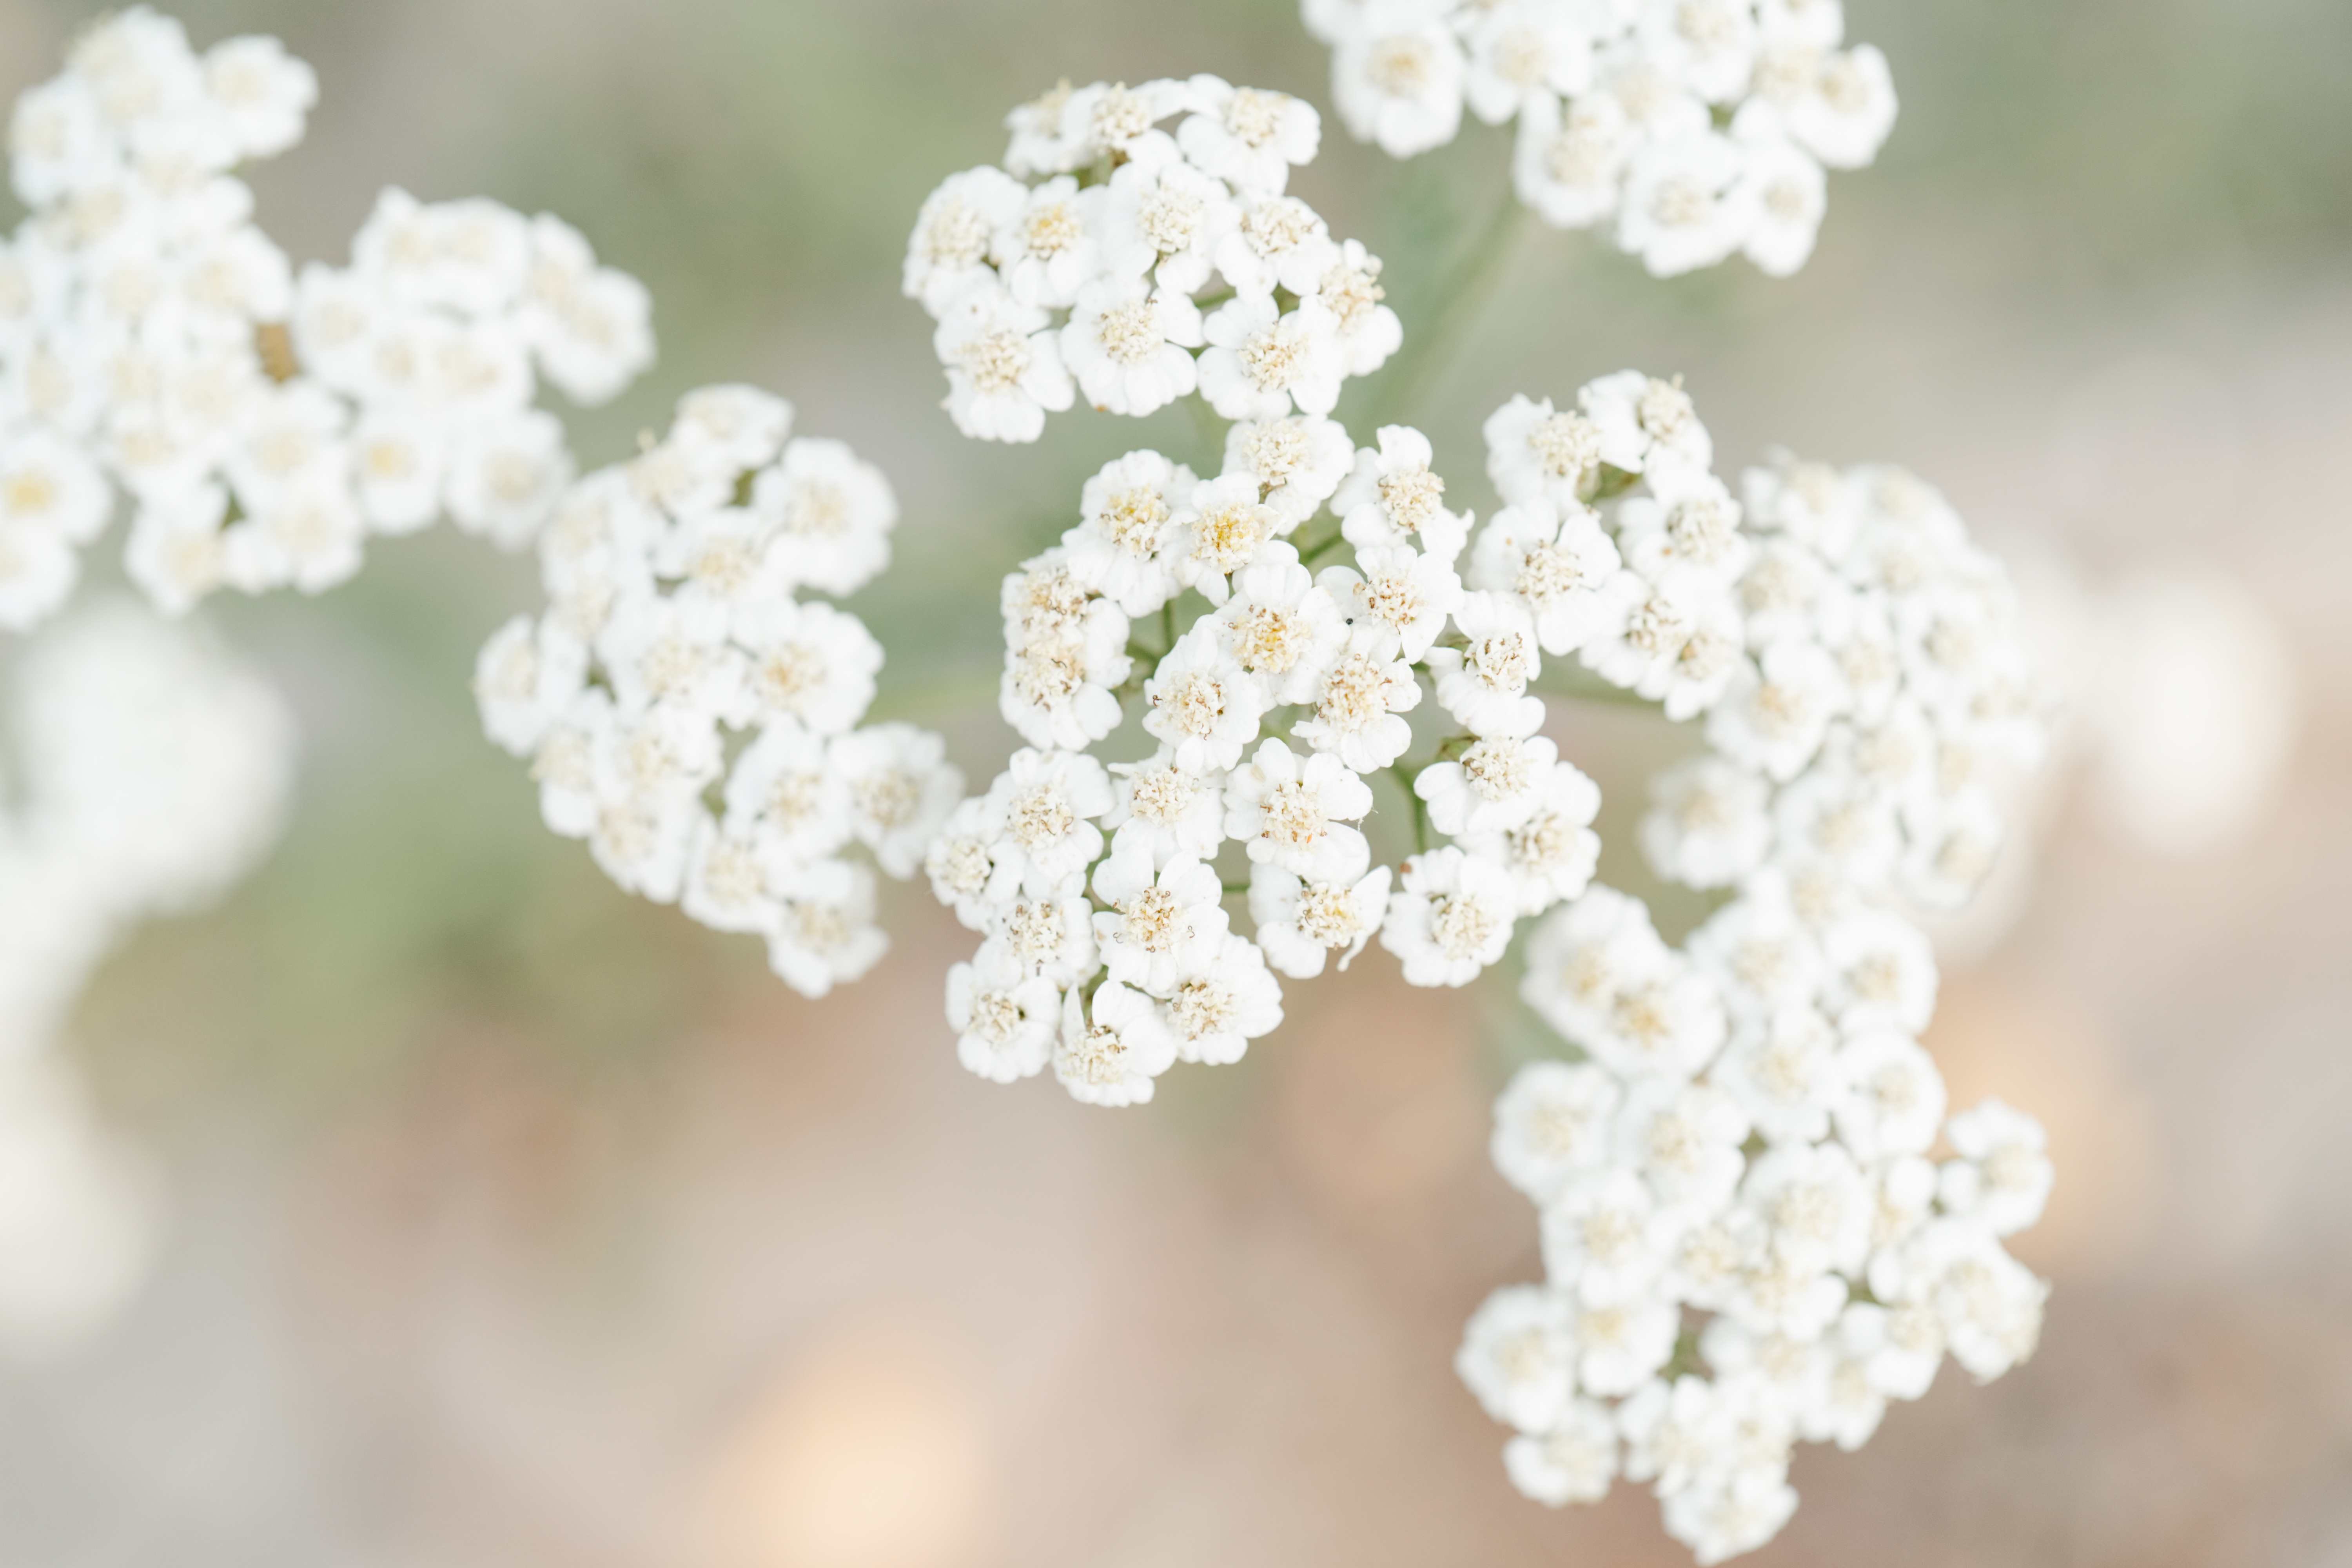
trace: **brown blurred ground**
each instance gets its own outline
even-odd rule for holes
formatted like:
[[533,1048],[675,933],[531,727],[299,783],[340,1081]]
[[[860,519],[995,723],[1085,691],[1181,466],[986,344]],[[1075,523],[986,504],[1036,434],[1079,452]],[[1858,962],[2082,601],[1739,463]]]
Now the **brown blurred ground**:
[[[224,621],[293,691],[312,740],[306,804],[278,858],[218,913],[149,931],[112,961],[76,1026],[110,1106],[170,1162],[177,1223],[161,1279],[127,1321],[73,1365],[0,1376],[0,1562],[70,1568],[1175,1568],[1176,1564],[1677,1563],[1643,1492],[1556,1516],[1509,1491],[1493,1428],[1450,1373],[1460,1321],[1492,1285],[1535,1273],[1533,1215],[1486,1166],[1483,1109],[1519,1030],[1509,1001],[1410,993],[1377,953],[1348,978],[1294,989],[1293,1021],[1235,1070],[1180,1069],[1148,1112],[1089,1112],[1042,1084],[999,1090],[956,1068],[935,996],[964,935],[910,894],[885,970],[823,1005],[784,994],[751,946],[627,900],[540,826],[521,773],[478,741],[465,680],[480,638],[530,594],[522,569],[444,536],[391,545],[341,594],[229,607]],[[1742,270],[1658,286],[1580,236],[1528,243],[1423,416],[1445,467],[1475,494],[1478,420],[1512,390],[1558,394],[1624,363],[1685,374],[1729,463],[1780,440],[1827,459],[1899,458],[1943,487],[1990,537],[2050,542],[2095,577],[2138,560],[2189,558],[2231,573],[2277,612],[2305,684],[2305,739],[2276,809],[2242,849],[2186,867],[2131,854],[2062,809],[2026,920],[1990,958],[1950,976],[1932,1042],[1961,1098],[1997,1091],[2050,1121],[2061,1187],[2024,1254],[2058,1283],[2042,1354],[1987,1390],[1953,1372],[1858,1456],[1806,1450],[1798,1520],[1759,1564],[2352,1565],[2352,14],[2332,0],[2059,0],[1948,6],[1850,0],[1851,30],[1893,58],[1906,116],[1878,169],[1836,179],[1821,256],[1786,285]],[[1153,434],[1080,417],[1026,452],[960,444],[944,422],[922,321],[895,292],[911,210],[939,175],[998,153],[997,115],[1052,79],[1216,71],[1326,100],[1320,61],[1280,0],[1151,6],[1081,1],[212,0],[181,8],[197,38],[272,29],[320,67],[325,97],[309,143],[257,177],[264,223],[299,257],[337,254],[383,183],[561,210],[656,289],[663,365],[587,436],[599,461],[699,381],[760,379],[890,471],[907,505],[899,570],[858,605],[891,638],[890,692],[992,658],[993,598],[969,591],[1062,528],[1079,475]],[[1502,151],[1490,134],[1400,169],[1333,130],[1303,190],[1409,278],[1426,239],[1494,199]],[[1568,732],[1623,828],[1668,738],[1601,718]],[[85,6],[0,0],[0,92],[43,76]],[[960,759],[984,778],[1008,742],[988,717],[950,724]]]

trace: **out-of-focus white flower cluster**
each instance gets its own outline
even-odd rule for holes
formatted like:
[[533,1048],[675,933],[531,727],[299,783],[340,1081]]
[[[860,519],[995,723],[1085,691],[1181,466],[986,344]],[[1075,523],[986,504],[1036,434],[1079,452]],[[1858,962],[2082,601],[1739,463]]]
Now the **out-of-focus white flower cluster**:
[[[1541,663],[1535,620],[1508,593],[1466,591],[1456,568],[1473,520],[1447,508],[1426,437],[1389,426],[1361,451],[1332,420],[1295,413],[1232,426],[1222,474],[1207,480],[1150,450],[1118,458],[1084,487],[1079,524],[1005,581],[1002,713],[1027,743],[985,795],[962,804],[929,856],[935,891],[986,940],[949,978],[947,1011],[967,1068],[1002,1082],[1052,1068],[1075,1097],[1106,1106],[1149,1100],[1156,1077],[1178,1060],[1228,1064],[1282,1019],[1279,974],[1303,979],[1348,963],[1377,932],[1414,984],[1462,986],[1503,956],[1516,923],[1583,890],[1596,864],[1598,790],[1538,734],[1545,705],[1528,689]],[[1363,823],[1377,782],[1413,813],[1419,851],[1398,868],[1374,865]],[[1140,697],[1147,757],[1107,765],[1095,752],[1122,727],[1128,697]],[[1430,692],[1458,730],[1414,763],[1412,714]],[[1252,934],[1235,931],[1225,901],[1246,895]]]
[[1024,443],[1039,437],[1046,413],[1069,409],[1076,395],[1115,415],[1143,416],[1196,390],[1224,419],[1258,421],[1331,412],[1345,379],[1374,373],[1400,345],[1401,325],[1382,300],[1380,261],[1355,240],[1334,240],[1323,218],[1285,190],[1291,167],[1312,161],[1321,136],[1318,112],[1299,100],[1207,77],[1057,89],[1008,116],[1012,138],[1003,163],[952,174],[925,201],[908,246],[903,289],[939,322],[934,342],[950,387],[944,405],[966,437]]
[[531,758],[548,826],[583,839],[614,882],[715,929],[764,936],[776,973],[811,997],[865,974],[888,945],[876,921],[874,870],[846,853],[860,842],[890,876],[909,877],[963,787],[937,735],[898,722],[863,727],[884,652],[857,617],[800,592],[847,595],[887,566],[898,504],[885,478],[836,440],[790,437],[791,405],[747,385],[689,393],[667,437],[631,461],[592,473],[563,496],[540,545],[549,610],[509,622],[481,651],[475,685],[488,735],[512,753]]
[[1711,443],[1680,388],[1630,372],[1586,386],[1571,412],[1516,399],[1489,420],[1490,471],[1508,501],[1474,545],[1474,582],[1528,581],[1538,550],[1573,550],[1589,616],[1545,646],[1684,719],[1706,718],[1708,751],[1661,777],[1643,844],[1663,878],[1736,893],[1676,950],[1660,939],[1642,901],[1598,885],[1553,913],[1530,937],[1524,996],[1583,1057],[1526,1067],[1498,1101],[1493,1151],[1503,1175],[1541,1205],[1548,1283],[1498,1290],[1472,1320],[1457,1364],[1489,1413],[1516,1427],[1505,1461],[1520,1489],[1551,1505],[1598,1499],[1617,1477],[1654,1483],[1669,1531],[1709,1563],[1762,1544],[1795,1508],[1786,1465],[1798,1439],[1859,1446],[1893,1400],[1924,1394],[1947,1352],[1983,1380],[2032,1352],[2047,1288],[2000,1245],[2039,1216],[2052,1179],[2039,1125],[1997,1101],[1948,1119],[1941,1074],[1916,1039],[1933,1012],[1938,975],[1927,937],[1881,901],[1899,896],[1946,905],[1964,900],[1989,866],[2000,832],[1989,773],[2037,760],[2041,734],[2005,580],[1932,491],[1892,469],[1831,470],[1785,458],[1747,474],[1745,507],[1710,472]]
[[0,1350],[37,1357],[68,1348],[123,1302],[145,1271],[155,1234],[156,1197],[138,1160],[97,1125],[70,1065],[51,1050],[77,994],[108,947],[139,920],[193,908],[217,896],[257,864],[277,837],[294,770],[291,719],[267,684],[192,630],[165,624],[126,603],[94,606],[52,626],[24,651],[14,679],[14,792],[0,823]]
[[1841,0],[1302,0],[1307,27],[1333,48],[1333,98],[1350,132],[1402,158],[1452,142],[1467,109],[1490,124],[1518,121],[1512,177],[1520,200],[1558,228],[1614,224],[1616,243],[1662,277],[1714,265],[1741,251],[1769,275],[1790,275],[1810,258],[1826,204],[1826,170],[1868,165],[1892,128],[1897,107],[1885,56],[1870,45],[1841,49],[1845,22]]
[[528,542],[572,473],[561,423],[533,405],[539,375],[583,403],[611,397],[651,360],[647,297],[635,280],[599,265],[583,237],[550,216],[530,219],[488,200],[425,205],[388,189],[355,240],[351,266],[293,268],[252,220],[253,195],[230,171],[293,146],[317,95],[313,72],[270,37],[232,38],[198,56],[178,22],[141,6],[108,18],[80,36],[61,75],[27,91],[16,103],[9,136],[15,187],[32,214],[0,247],[0,628],[24,630],[61,606],[78,576],[78,552],[104,531],[113,508],[110,477],[132,500],[128,569],[158,606],[176,614],[217,588],[323,590],[357,572],[366,535],[417,530],[442,514],[509,546]]

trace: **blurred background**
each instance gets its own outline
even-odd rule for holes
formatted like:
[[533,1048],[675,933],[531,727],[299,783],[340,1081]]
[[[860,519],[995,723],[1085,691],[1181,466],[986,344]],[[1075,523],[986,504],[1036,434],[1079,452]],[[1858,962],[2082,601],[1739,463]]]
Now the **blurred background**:
[[[1177,1069],[1148,1110],[1089,1111],[1043,1082],[998,1089],[961,1072],[939,1013],[940,973],[970,941],[919,889],[896,891],[896,952],[868,982],[813,1005],[768,977],[760,948],[627,898],[541,825],[525,771],[482,741],[467,681],[478,644],[537,593],[529,567],[446,531],[372,544],[370,570],[330,597],[217,604],[216,623],[290,694],[307,747],[296,819],[277,856],[215,912],[147,927],[110,957],[74,1015],[70,1042],[109,1122],[152,1154],[168,1196],[163,1255],[139,1297],[72,1354],[0,1366],[0,1561],[43,1568],[1171,1568],[1174,1564],[1681,1563],[1643,1488],[1557,1515],[1510,1490],[1491,1426],[1450,1371],[1463,1318],[1495,1284],[1538,1276],[1534,1214],[1487,1165],[1485,1109],[1526,1028],[1509,997],[1412,993],[1377,951],[1340,986],[1290,986],[1292,1021],[1235,1069]],[[1758,1564],[2352,1565],[2352,10],[2338,0],[1849,0],[1850,36],[1886,49],[1905,108],[1878,166],[1836,178],[1819,255],[1789,283],[1734,265],[1662,285],[1591,236],[1528,232],[1417,413],[1459,495],[1486,510],[1478,425],[1512,391],[1557,395],[1625,364],[1685,374],[1727,471],[1781,442],[1814,458],[1909,464],[2020,564],[2064,689],[2130,692],[2130,721],[2077,726],[2034,853],[2005,875],[2011,918],[1956,932],[1932,1045],[1960,1103],[1996,1092],[2049,1122],[2060,1187],[2020,1253],[2057,1284],[2038,1359],[1985,1390],[1952,1368],[1859,1455],[1801,1449],[1800,1514]],[[897,570],[854,604],[889,640],[885,705],[948,730],[957,759],[983,782],[1013,742],[969,693],[999,652],[992,579],[1073,521],[1079,479],[1160,431],[1078,414],[1034,448],[981,447],[953,436],[922,316],[897,289],[914,209],[943,174],[999,156],[1003,110],[1055,81],[1216,72],[1325,105],[1326,151],[1294,188],[1382,255],[1409,334],[1454,242],[1503,196],[1507,144],[1486,129],[1405,166],[1353,145],[1328,115],[1325,59],[1282,0],[183,0],[194,40],[276,32],[321,77],[307,143],[254,174],[263,226],[297,258],[338,258],[383,184],[560,212],[654,290],[662,361],[624,402],[578,422],[583,460],[612,461],[701,382],[758,381],[887,471],[905,503]],[[1604,784],[1611,880],[1648,887],[1627,845],[1648,773],[1693,738],[1605,712],[1566,721],[1563,749]],[[0,97],[44,78],[91,5],[0,0]],[[2284,771],[2212,773],[2273,734]]]

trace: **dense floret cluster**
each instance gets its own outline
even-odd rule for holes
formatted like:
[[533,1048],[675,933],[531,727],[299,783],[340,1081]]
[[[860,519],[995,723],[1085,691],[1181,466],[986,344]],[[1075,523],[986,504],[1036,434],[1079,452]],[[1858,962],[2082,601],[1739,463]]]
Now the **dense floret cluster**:
[[1380,284],[1381,263],[1355,240],[1338,241],[1309,205],[1285,192],[1291,167],[1310,162],[1320,142],[1319,116],[1301,100],[1205,77],[1057,89],[1007,117],[1013,138],[1003,163],[953,174],[925,201],[908,246],[903,287],[938,322],[934,343],[950,388],[944,405],[966,437],[1021,443],[1039,437],[1046,413],[1069,409],[1076,396],[1114,414],[1141,416],[1195,391],[1225,419],[1260,421],[1331,412],[1346,379],[1376,372],[1401,343],[1401,329]]
[[583,237],[551,216],[528,218],[488,200],[425,205],[388,189],[355,240],[351,266],[293,268],[252,220],[252,193],[231,171],[297,143],[317,91],[313,72],[270,37],[232,38],[198,56],[178,22],[136,6],[82,35],[64,73],[24,94],[9,132],[14,184],[32,214],[0,247],[0,628],[25,630],[63,605],[79,575],[78,552],[107,528],[118,484],[132,502],[128,569],[158,606],[177,613],[218,588],[323,590],[357,572],[366,535],[416,530],[441,515],[509,545],[528,542],[573,471],[560,422],[533,405],[541,376],[576,400],[596,402],[616,394],[652,357],[646,296],[635,280],[599,265]]
[[1599,885],[1553,912],[1530,936],[1523,994],[1581,1058],[1526,1067],[1498,1102],[1493,1152],[1503,1175],[1540,1205],[1548,1283],[1499,1290],[1471,1321],[1458,1366],[1490,1414],[1517,1428],[1505,1459],[1521,1490],[1551,1505],[1598,1499],[1618,1476],[1655,1484],[1669,1531],[1710,1563],[1769,1540],[1796,1506],[1786,1467],[1798,1439],[1859,1446],[1891,1401],[1922,1394],[1947,1352],[1981,1380],[2032,1352],[2047,1288],[2000,1245],[2039,1216],[2052,1177],[2037,1124],[1995,1101],[1946,1121],[1946,1087],[1917,1037],[1933,1013],[1938,977],[1929,940],[1887,901],[1959,902],[1982,877],[2001,837],[1991,774],[2035,761],[2041,732],[2006,582],[1938,498],[1910,477],[1879,468],[1836,471],[1785,458],[1746,475],[1745,505],[1708,472],[1712,445],[1680,388],[1632,372],[1588,385],[1569,412],[1516,398],[1487,423],[1490,473],[1508,501],[1474,545],[1474,583],[1517,586],[1553,653],[1706,728],[1707,751],[1660,777],[1642,843],[1662,878],[1735,893],[1676,950],[1660,938],[1643,902]]
[[1773,276],[1793,273],[1810,258],[1826,204],[1826,171],[1868,165],[1891,130],[1897,108],[1885,59],[1874,47],[1842,47],[1844,22],[1841,0],[1303,0],[1307,26],[1333,48],[1333,98],[1350,132],[1399,158],[1452,142],[1466,109],[1489,124],[1517,123],[1512,176],[1520,201],[1558,228],[1613,226],[1616,243],[1662,277],[1714,265],[1739,252]]
[[[1399,426],[1360,451],[1331,420],[1292,415],[1234,426],[1220,475],[1204,479],[1154,451],[1129,453],[1086,484],[1076,526],[1005,581],[1002,714],[1027,743],[986,795],[961,805],[929,856],[935,890],[985,942],[950,978],[949,1014],[967,1068],[1003,1082],[1052,1068],[1074,1095],[1097,1104],[1139,1103],[1173,1061],[1230,1062],[1281,1020],[1280,975],[1307,979],[1350,960],[1378,933],[1414,984],[1460,986],[1502,958],[1516,923],[1583,890],[1596,864],[1598,790],[1538,734],[1544,704],[1528,690],[1542,662],[1535,621],[1510,595],[1467,590],[1458,573],[1472,519],[1450,509],[1425,437]],[[1379,784],[1412,816],[1415,853],[1397,868],[1375,864],[1364,824]],[[1100,754],[1139,698],[1142,757],[1107,764]],[[1416,759],[1415,714],[1454,730]],[[1245,899],[1251,933],[1237,931],[1226,901]]]
[[509,621],[481,651],[476,686],[488,735],[515,755],[531,757],[547,826],[564,837],[586,838],[598,863],[622,888],[680,908],[705,926],[765,937],[775,973],[812,997],[864,974],[887,946],[875,918],[873,868],[847,853],[860,843],[890,876],[908,877],[962,787],[938,736],[898,722],[864,726],[884,652],[858,618],[803,591],[845,596],[886,567],[898,506],[885,477],[835,440],[790,437],[791,405],[749,386],[718,386],[688,395],[667,436],[631,461],[590,474],[565,494],[540,543],[548,611]]

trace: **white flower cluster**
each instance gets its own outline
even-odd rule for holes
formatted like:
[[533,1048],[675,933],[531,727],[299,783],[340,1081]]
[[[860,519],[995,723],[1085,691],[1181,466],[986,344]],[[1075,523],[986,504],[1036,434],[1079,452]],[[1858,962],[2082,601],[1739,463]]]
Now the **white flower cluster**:
[[1520,200],[1558,228],[1614,224],[1617,244],[1662,277],[1714,265],[1741,251],[1769,275],[1792,274],[1809,258],[1826,205],[1826,170],[1868,165],[1892,128],[1897,107],[1885,56],[1867,44],[1844,50],[1842,0],[1303,0],[1307,28],[1333,48],[1333,98],[1352,134],[1402,158],[1452,142],[1466,107],[1491,125],[1518,121],[1512,177]]
[[898,504],[885,478],[836,440],[790,437],[791,405],[747,385],[689,393],[667,437],[630,462],[589,474],[563,496],[540,543],[549,611],[509,622],[481,651],[475,685],[488,735],[510,752],[532,758],[546,824],[560,836],[586,838],[598,863],[620,885],[716,929],[764,936],[775,973],[810,997],[864,975],[888,945],[876,922],[874,870],[846,852],[860,842],[888,875],[909,877],[963,787],[937,735],[898,722],[860,727],[874,697],[884,650],[856,616],[800,592],[847,595],[886,567]]
[[487,200],[426,205],[389,189],[356,238],[352,266],[293,268],[252,220],[252,192],[229,171],[293,146],[317,94],[313,72],[270,37],[231,38],[197,56],[178,22],[137,6],[82,34],[65,72],[21,97],[10,128],[14,184],[32,214],[0,247],[0,627],[24,630],[62,605],[78,575],[78,551],[103,531],[113,508],[110,475],[133,501],[128,568],[158,606],[177,613],[217,588],[324,590],[358,570],[364,536],[419,529],[445,511],[467,529],[513,545],[528,541],[572,472],[561,423],[532,406],[540,374],[581,402],[609,398],[651,360],[647,299],[635,280],[600,266],[580,234],[547,215],[531,220]]
[[1008,116],[1012,140],[1003,167],[982,166],[950,176],[925,201],[908,246],[903,289],[938,321],[934,343],[950,385],[945,406],[966,437],[1021,443],[1039,437],[1046,413],[1069,409],[1076,395],[1114,414],[1141,416],[1195,391],[1227,420],[1329,415],[1346,378],[1374,373],[1400,345],[1401,325],[1381,300],[1381,263],[1354,240],[1335,241],[1322,217],[1285,190],[1291,167],[1310,162],[1319,146],[1320,119],[1306,102],[1202,75],[1189,79],[1059,88]]
[[1502,1289],[1471,1320],[1458,1369],[1490,1414],[1516,1427],[1505,1461],[1520,1489],[1550,1505],[1599,1499],[1617,1476],[1654,1484],[1669,1531],[1711,1563],[1768,1541],[1796,1507],[1786,1468],[1796,1440],[1862,1444],[1892,1400],[1923,1394],[1947,1352],[1980,1380],[2000,1374],[2034,1349],[2047,1288],[2000,1245],[2040,1216],[2052,1177],[2038,1124],[1996,1101],[1948,1120],[1945,1083],[1916,1037],[1933,1013],[1938,974],[1927,936],[1877,899],[1964,900],[2000,839],[1985,775],[1995,761],[2032,762],[2039,740],[2006,584],[1942,502],[1916,480],[1885,468],[1839,472],[1785,460],[1747,475],[1745,508],[1710,472],[1710,441],[1679,387],[1628,372],[1588,385],[1570,412],[1516,398],[1488,422],[1491,474],[1508,502],[1474,545],[1474,582],[1517,584],[1546,645],[1683,719],[1706,717],[1708,751],[1661,777],[1643,843],[1664,878],[1737,892],[1676,950],[1660,939],[1642,901],[1598,885],[1552,914],[1530,938],[1524,996],[1583,1057],[1526,1067],[1498,1101],[1492,1152],[1505,1177],[1540,1205],[1548,1284]]
[[[1084,487],[1080,523],[1003,584],[1007,653],[1000,710],[1027,743],[987,793],[961,805],[928,857],[936,892],[985,942],[949,979],[947,1011],[967,1068],[1002,1082],[1052,1068],[1075,1097],[1101,1105],[1140,1103],[1173,1061],[1231,1062],[1282,1018],[1279,974],[1304,979],[1350,961],[1377,931],[1414,984],[1462,986],[1503,956],[1516,923],[1583,890],[1597,862],[1597,789],[1538,734],[1545,706],[1527,689],[1541,661],[1535,620],[1511,594],[1466,591],[1456,569],[1472,520],[1448,509],[1425,437],[1393,426],[1360,452],[1332,420],[1296,414],[1232,426],[1222,475],[1206,480],[1150,450],[1116,459]],[[1422,849],[1396,869],[1375,865],[1362,827],[1381,773],[1400,784]],[[1093,750],[1121,728],[1128,696],[1139,696],[1150,757],[1106,766]],[[1426,688],[1458,729],[1425,762],[1404,763]],[[1234,931],[1225,899],[1246,893],[1252,935]],[[1327,504],[1332,518],[1310,542],[1291,541]],[[1348,563],[1315,566],[1344,545]],[[1157,647],[1136,635],[1156,618]],[[1431,828],[1454,842],[1430,849]]]
[[277,837],[294,769],[292,722],[270,688],[200,637],[123,603],[94,606],[49,627],[25,652],[14,676],[15,797],[0,816],[0,1352],[38,1358],[71,1348],[122,1303],[145,1272],[156,1238],[156,1192],[134,1152],[121,1147],[92,1113],[70,1063],[53,1050],[76,995],[110,945],[140,919],[187,909],[215,897],[256,865]]

